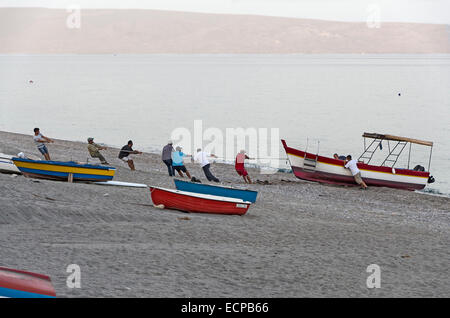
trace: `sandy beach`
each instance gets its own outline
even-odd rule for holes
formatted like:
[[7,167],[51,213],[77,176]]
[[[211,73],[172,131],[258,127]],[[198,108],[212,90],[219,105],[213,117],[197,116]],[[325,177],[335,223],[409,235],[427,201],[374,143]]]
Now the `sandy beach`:
[[[153,208],[148,189],[104,186],[85,183],[67,183],[0,174],[0,265],[50,275],[58,297],[450,297],[450,250],[450,198],[385,188],[371,188],[365,192],[355,187],[338,187],[300,181],[290,174],[259,175],[257,169],[248,169],[253,179],[266,180],[268,184],[252,184],[249,188],[259,191],[258,200],[244,216],[190,214]],[[117,170],[114,180],[142,183],[174,188],[174,184],[158,154],[145,153],[134,158],[137,170],[133,172],[117,158],[118,149],[110,148],[102,153]],[[40,158],[30,135],[0,132],[0,152],[14,155],[21,151]],[[56,140],[48,148],[53,160],[85,160],[88,156],[86,143]],[[211,170],[226,186],[243,184],[233,166],[215,163]],[[366,288],[366,267],[377,263],[381,269],[381,289]],[[69,289],[66,285],[68,264],[78,264],[81,269],[81,289]],[[186,167],[204,182],[205,178],[199,166],[190,162]]]

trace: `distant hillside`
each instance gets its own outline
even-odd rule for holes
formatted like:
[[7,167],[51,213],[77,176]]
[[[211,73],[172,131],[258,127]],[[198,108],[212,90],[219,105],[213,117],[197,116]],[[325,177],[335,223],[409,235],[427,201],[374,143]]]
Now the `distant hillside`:
[[366,23],[355,23],[259,16],[241,15],[211,14],[147,10],[81,10],[81,29],[68,29],[65,22],[69,14],[66,10],[31,8],[0,8],[0,53],[185,53],[450,53],[450,46],[448,25],[419,24],[415,23],[382,23],[380,28],[368,28]]

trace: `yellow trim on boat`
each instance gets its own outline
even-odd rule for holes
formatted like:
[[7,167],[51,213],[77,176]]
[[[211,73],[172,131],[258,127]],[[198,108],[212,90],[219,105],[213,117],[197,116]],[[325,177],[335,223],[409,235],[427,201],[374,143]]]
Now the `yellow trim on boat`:
[[[424,177],[420,176],[416,176],[404,174],[398,173],[395,174],[391,172],[377,171],[373,170],[363,169],[359,168],[359,170],[372,172],[389,174],[394,175],[399,175],[403,176],[421,178],[427,178],[425,179],[429,178],[425,176]],[[324,164],[336,166],[340,167],[344,167],[343,166],[335,164],[323,162],[319,161],[320,164]],[[295,154],[289,153],[286,154],[294,156],[304,159],[304,157]]]
[[115,172],[115,169],[108,169],[110,170],[91,168],[84,168],[68,166],[56,165],[40,163],[33,163],[27,162],[15,161],[15,165],[18,167],[33,169],[47,171],[70,173],[86,174],[91,175],[114,176]]

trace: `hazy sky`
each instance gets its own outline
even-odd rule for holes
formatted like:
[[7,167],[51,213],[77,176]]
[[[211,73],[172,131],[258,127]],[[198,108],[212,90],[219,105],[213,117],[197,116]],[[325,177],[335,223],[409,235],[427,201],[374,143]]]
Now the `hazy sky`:
[[186,11],[220,13],[249,14],[294,17],[346,21],[365,21],[373,8],[379,8],[380,20],[385,21],[414,22],[450,24],[450,0],[0,0],[0,6],[9,6],[16,7],[23,6],[64,8],[70,5],[79,5],[83,8],[137,8]]

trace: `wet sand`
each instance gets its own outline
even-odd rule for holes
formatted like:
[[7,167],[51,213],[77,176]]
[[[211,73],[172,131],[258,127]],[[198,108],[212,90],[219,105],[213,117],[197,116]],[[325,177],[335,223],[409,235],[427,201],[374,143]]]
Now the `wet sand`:
[[[450,297],[450,250],[450,198],[385,188],[372,188],[364,192],[355,187],[336,187],[301,181],[286,172],[260,176],[257,169],[248,169],[253,179],[267,180],[269,184],[255,184],[248,187],[259,192],[257,201],[244,216],[190,214],[153,208],[148,189],[103,186],[84,183],[68,183],[0,174],[0,265],[50,275],[58,297]],[[117,170],[114,180],[149,184],[175,188],[158,153],[135,156],[137,171],[132,172],[117,157],[118,149],[110,148],[102,153]],[[31,136],[0,132],[0,152],[13,155],[21,151],[40,158]],[[88,157],[86,143],[57,140],[48,147],[53,160],[84,160]],[[214,163],[211,171],[226,185],[238,185],[243,183],[232,166]],[[78,264],[81,268],[81,289],[69,289],[66,285],[68,264]],[[368,289],[366,267],[377,263],[381,268],[381,289]],[[187,167],[193,175],[206,182],[199,165],[188,163]]]

